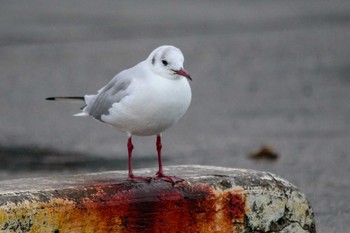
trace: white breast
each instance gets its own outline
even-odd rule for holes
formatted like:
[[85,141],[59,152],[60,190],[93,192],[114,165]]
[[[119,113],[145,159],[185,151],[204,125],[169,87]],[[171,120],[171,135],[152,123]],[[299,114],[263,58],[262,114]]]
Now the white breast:
[[191,101],[191,90],[188,81],[184,78],[173,80],[163,78],[159,76],[151,76],[151,78],[146,78],[134,79],[130,87],[130,94],[118,103],[113,104],[109,111],[109,115],[103,115],[101,118],[104,122],[113,126],[120,130],[134,135],[145,136],[159,134],[168,128],[180,119],[186,113]]

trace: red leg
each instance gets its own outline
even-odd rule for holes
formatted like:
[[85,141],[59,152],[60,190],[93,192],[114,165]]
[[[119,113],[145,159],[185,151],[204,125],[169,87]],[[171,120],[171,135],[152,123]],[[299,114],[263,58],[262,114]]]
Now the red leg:
[[159,176],[164,176],[163,172],[162,163],[161,151],[162,147],[161,140],[161,136],[159,135],[157,135],[156,143],[156,147],[158,155],[158,166],[159,168],[157,174]]
[[132,141],[131,136],[129,136],[127,144],[128,150],[128,178],[129,180],[133,180],[137,179],[147,181],[149,182],[152,179],[149,177],[136,176],[133,174],[132,167],[132,151],[134,147],[132,143]]
[[128,152],[128,177],[129,179],[133,179],[134,177],[132,169],[132,151],[134,147],[132,143],[132,141],[131,136],[129,136],[127,144]]
[[156,178],[161,179],[163,179],[170,182],[173,186],[176,182],[183,181],[183,179],[176,177],[172,176],[168,176],[163,173],[163,169],[161,153],[162,146],[161,139],[161,134],[157,135],[156,144],[156,146],[158,154],[158,164],[159,168],[157,173],[155,174],[157,175]]

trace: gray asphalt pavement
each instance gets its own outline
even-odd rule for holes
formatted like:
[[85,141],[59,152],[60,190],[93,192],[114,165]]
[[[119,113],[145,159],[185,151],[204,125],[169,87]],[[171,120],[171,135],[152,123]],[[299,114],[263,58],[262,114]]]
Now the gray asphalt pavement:
[[[168,4],[161,1],[2,1],[0,7],[0,179],[99,171],[103,170],[126,169],[126,135],[90,119],[73,118],[72,114],[79,112],[80,105],[46,102],[44,97],[60,95],[82,95],[86,93],[93,93],[104,85],[118,72],[133,65],[147,57],[155,47],[165,44],[172,44],[179,47],[185,54],[185,67],[192,75],[193,102],[184,118],[175,126],[164,133],[163,145],[165,165],[198,164],[255,169],[272,172],[292,182],[306,194],[315,209],[317,232],[336,233],[347,233],[350,214],[350,1],[270,1],[174,1]],[[134,138],[135,152],[136,167],[153,167],[157,165],[155,150],[155,137]],[[280,156],[275,160],[252,160],[248,155],[259,149],[264,144],[274,149]]]

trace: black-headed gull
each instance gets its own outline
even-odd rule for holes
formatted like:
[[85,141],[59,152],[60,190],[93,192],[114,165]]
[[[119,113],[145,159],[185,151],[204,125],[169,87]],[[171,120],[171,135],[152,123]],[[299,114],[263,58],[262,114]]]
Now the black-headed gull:
[[156,178],[161,178],[174,183],[173,178],[163,173],[161,151],[162,147],[161,138],[161,134],[180,119],[186,113],[191,101],[191,89],[188,80],[192,80],[189,73],[183,68],[184,57],[180,49],[173,46],[164,45],[157,48],[143,61],[131,68],[125,70],[116,75],[107,85],[102,88],[94,95],[86,95],[83,97],[50,97],[46,100],[52,100],[69,99],[82,100],[86,103],[81,112],[73,116],[90,116],[100,121],[127,133],[128,137],[127,145],[128,151],[128,179],[138,178],[133,174],[132,165],[132,151],[134,147],[132,143],[132,135],[145,136],[156,135],[156,147],[158,154],[158,159],[159,169],[156,174]]

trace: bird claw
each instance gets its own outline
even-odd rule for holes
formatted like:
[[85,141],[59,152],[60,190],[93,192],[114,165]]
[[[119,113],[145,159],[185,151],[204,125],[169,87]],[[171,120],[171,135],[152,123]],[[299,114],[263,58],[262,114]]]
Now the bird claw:
[[179,177],[173,176],[169,176],[165,175],[162,173],[157,172],[155,179],[163,180],[169,182],[174,186],[177,183],[184,181],[185,180]]

